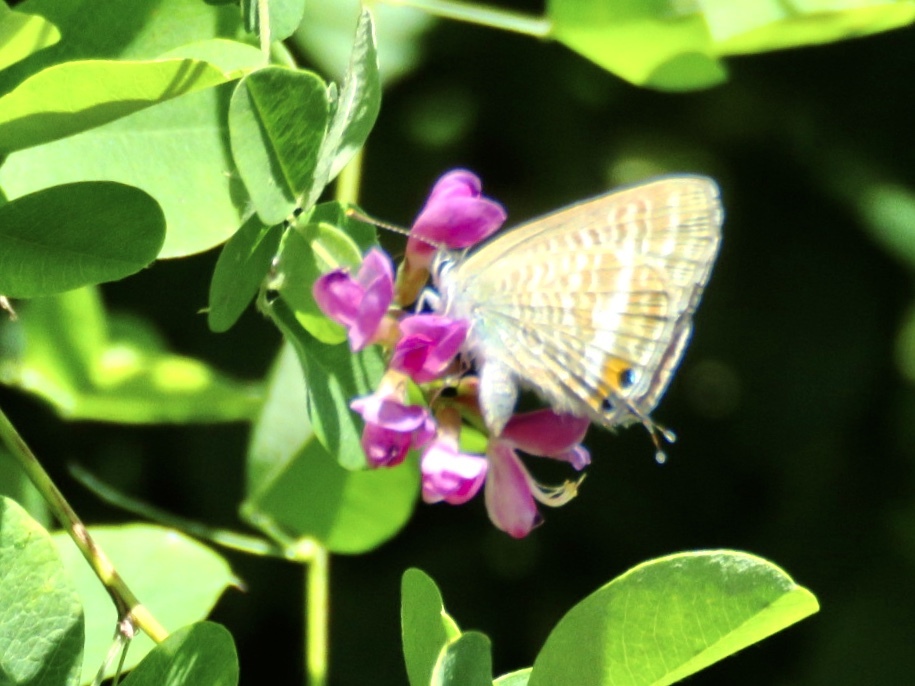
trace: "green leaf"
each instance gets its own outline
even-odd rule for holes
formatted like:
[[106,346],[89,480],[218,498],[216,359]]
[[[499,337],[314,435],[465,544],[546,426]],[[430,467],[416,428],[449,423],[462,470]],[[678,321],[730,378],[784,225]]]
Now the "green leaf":
[[172,59],[136,62],[101,60],[69,62],[50,67],[29,78],[0,99],[0,153],[4,154],[45,143],[88,130],[154,105],[188,93],[222,84],[229,80],[219,69],[203,61],[190,59]]
[[[106,553],[123,579],[145,606],[167,630],[172,631],[203,618],[208,614],[224,590],[235,581],[225,560],[210,549],[177,531],[147,524],[129,524],[121,526],[89,527],[89,532],[95,541]],[[66,534],[59,532],[52,535],[65,566],[74,582],[85,609],[86,621],[86,642],[83,675],[83,683],[90,681],[107,654],[117,620],[116,610],[104,589],[76,547]],[[133,668],[153,647],[153,642],[142,634],[131,642],[125,669]]]
[[22,308],[19,321],[8,325],[23,342],[20,351],[4,359],[1,369],[3,383],[18,386],[45,399],[63,416],[75,419],[89,419],[127,423],[144,423],[247,420],[259,410],[260,398],[257,387],[226,378],[198,360],[165,352],[163,343],[150,327],[137,319],[118,317],[107,323],[97,291],[85,289],[50,298],[35,298]]
[[494,680],[494,686],[527,686],[532,668],[525,668],[501,676]]
[[789,4],[775,0],[754,0],[750,2],[734,3],[727,0],[703,0],[702,7],[715,44],[715,51],[718,55],[751,53],[824,43],[876,33],[908,25],[915,19],[915,3],[908,1],[874,2],[870,0],[844,0],[840,1],[798,0]]
[[430,682],[431,686],[492,686],[491,646],[488,637],[481,633],[472,631],[465,633],[444,647],[438,657]]
[[[262,223],[269,225],[280,223],[292,212],[299,197],[311,191],[316,182],[315,173],[319,150],[328,124],[329,101],[326,83],[314,73],[278,67],[268,67],[249,74],[238,85],[232,97],[229,112],[229,123],[232,153]],[[318,194],[325,184],[321,182]]]
[[165,226],[163,214],[155,200],[141,190],[116,183],[86,182],[50,188],[27,195],[0,206],[0,239],[5,244],[0,259],[0,293],[19,298],[53,294],[83,286],[121,279],[138,271],[153,261],[163,245]]
[[[271,42],[281,41],[292,35],[302,20],[306,4],[305,0],[270,0],[268,4],[269,36]],[[241,13],[245,18],[246,28],[253,33],[260,34],[260,26],[258,8],[259,0],[241,0]]]
[[666,90],[686,90],[710,87],[723,81],[726,75],[722,64],[715,59],[711,38],[703,17],[692,4],[677,5],[661,0],[626,0],[610,3],[605,0],[547,0],[547,16],[551,23],[551,36],[600,66],[635,84]]
[[92,0],[28,0],[17,6],[17,11],[40,16],[55,25],[66,39],[13,66],[0,76],[0,92],[8,91],[15,84],[48,66],[81,59],[153,59],[180,46],[210,38],[236,38],[242,29],[237,6],[217,6],[211,3],[182,0],[107,0],[103,4]]
[[231,634],[221,625],[210,622],[202,622],[181,629],[172,634],[152,651],[123,682],[124,686],[235,686],[239,679],[238,657]]
[[[353,30],[363,10],[363,3],[358,0],[335,0],[331,2],[307,2],[305,10],[305,17],[292,39],[297,47],[307,53],[321,68],[321,72],[333,75],[335,79],[343,79],[353,47]],[[372,8],[376,24],[378,49],[384,65],[382,76],[386,83],[405,76],[420,64],[420,47],[423,43],[421,36],[434,25],[435,21],[431,14],[413,8],[376,3]]]
[[[84,633],[82,608],[73,583],[67,575],[48,533],[11,499],[0,498],[0,609],[2,628],[0,632],[0,677],[4,686],[43,686],[47,684],[76,686],[79,682]],[[109,637],[113,630],[113,622],[109,627]]]
[[678,681],[818,611],[818,603],[810,592],[794,583],[782,569],[756,556],[732,551],[701,551],[677,554],[650,561],[631,569],[570,609],[550,635],[533,666],[529,686],[566,683],[572,678],[580,686],[664,686]]
[[215,332],[223,332],[231,328],[255,296],[260,286],[270,269],[274,257],[278,250],[283,231],[283,225],[265,226],[253,215],[223,247],[215,268],[210,286],[207,319],[210,329]]
[[302,328],[282,296],[268,306],[268,312],[282,332],[295,348],[305,374],[308,396],[308,413],[316,436],[326,449],[347,469],[361,469],[367,464],[361,446],[362,420],[348,407],[352,399],[372,393],[383,375],[384,365],[377,346],[370,346],[354,354],[346,344],[324,345]]
[[404,527],[413,512],[419,492],[419,469],[415,459],[409,459],[395,467],[361,471],[351,471],[340,466],[318,441],[313,439],[292,456],[255,495],[244,503],[242,511],[244,518],[254,523],[266,517],[295,539],[315,538],[331,552],[345,554],[358,554],[374,549],[391,538]]
[[401,589],[401,623],[403,648],[408,679],[411,686],[424,686],[430,683],[436,663],[442,650],[452,641],[461,636],[460,630],[450,615],[445,612],[440,592],[432,578],[418,569],[412,568],[403,573]]
[[352,471],[342,468],[315,439],[308,419],[305,380],[294,348],[287,342],[283,347],[271,373],[267,397],[261,416],[255,426],[248,454],[248,496],[242,507],[242,516],[255,525],[266,518],[295,538],[314,537],[334,553],[358,553],[373,549],[389,539],[405,525],[413,511],[419,490],[419,473],[415,459],[393,468],[364,471]]
[[60,33],[56,26],[39,16],[24,14],[10,10],[5,4],[0,3],[0,70],[21,60],[36,52],[54,44],[60,40]]
[[338,96],[333,105],[333,114],[320,150],[315,177],[317,181],[303,205],[308,207],[317,200],[323,187],[337,176],[342,169],[364,144],[373,127],[380,109],[381,97],[381,86],[372,14],[365,8],[360,15],[348,69]]
[[5,496],[15,501],[39,523],[44,527],[52,520],[48,507],[41,494],[31,482],[26,474],[8,452],[0,448],[0,496]]

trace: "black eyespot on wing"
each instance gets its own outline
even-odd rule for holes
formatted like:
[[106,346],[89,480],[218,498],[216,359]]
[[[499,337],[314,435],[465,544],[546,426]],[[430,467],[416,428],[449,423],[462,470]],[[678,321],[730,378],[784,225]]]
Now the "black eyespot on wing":
[[615,407],[610,397],[605,397],[601,403],[601,410],[606,413],[610,413],[614,411]]
[[636,378],[636,374],[633,368],[629,367],[621,371],[619,375],[619,380],[618,380],[620,389],[624,391],[630,389],[635,384]]

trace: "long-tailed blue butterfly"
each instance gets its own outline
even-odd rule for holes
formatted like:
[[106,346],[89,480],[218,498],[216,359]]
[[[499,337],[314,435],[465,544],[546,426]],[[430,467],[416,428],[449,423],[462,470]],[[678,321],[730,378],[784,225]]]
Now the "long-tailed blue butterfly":
[[439,294],[435,309],[442,314],[472,322],[463,352],[473,361],[480,375],[479,399],[485,423],[493,434],[499,434],[514,410],[520,385],[536,391],[556,410],[589,417],[608,428],[641,422],[654,434],[656,429],[649,416],[667,387],[690,337],[693,316],[709,276],[720,244],[723,215],[717,184],[709,178],[683,175],[661,178],[589,199],[499,234],[471,252],[438,251],[432,272]]

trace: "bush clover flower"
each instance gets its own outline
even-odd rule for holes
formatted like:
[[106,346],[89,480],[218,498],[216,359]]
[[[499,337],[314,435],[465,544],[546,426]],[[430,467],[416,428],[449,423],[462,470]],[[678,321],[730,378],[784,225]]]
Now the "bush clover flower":
[[[499,435],[490,437],[484,454],[464,453],[459,447],[463,421],[483,425],[477,396],[478,380],[458,364],[459,353],[469,331],[470,322],[429,313],[411,314],[391,307],[392,302],[407,304],[415,302],[429,279],[429,269],[436,249],[462,250],[483,240],[500,228],[507,215],[500,204],[483,196],[479,178],[467,170],[455,170],[439,178],[411,230],[404,260],[394,280],[391,259],[377,247],[369,251],[355,276],[340,268],[320,277],[313,286],[314,298],[327,316],[347,328],[350,347],[354,352],[379,342],[388,352],[388,367],[375,393],[353,400],[350,406],[365,422],[361,443],[370,468],[392,467],[401,464],[410,450],[421,450],[422,499],[427,503],[465,504],[482,490],[488,514],[494,525],[516,538],[524,537],[543,520],[537,505],[560,506],[575,496],[580,478],[557,486],[544,486],[531,475],[518,453],[568,462],[579,473],[590,463],[590,455],[581,442],[591,420],[545,409],[513,415]],[[407,390],[410,381],[418,384],[430,407],[408,403]],[[442,393],[443,387],[456,385],[456,393]]]
[[313,285],[313,295],[319,307],[331,319],[347,328],[351,350],[355,353],[378,339],[384,328],[382,324],[393,298],[394,286],[392,265],[389,258],[379,248],[372,248],[366,255],[354,279],[346,269],[337,269],[321,276]]
[[429,277],[429,270],[435,251],[440,247],[455,250],[464,249],[480,242],[498,230],[506,220],[507,215],[501,204],[482,195],[482,184],[477,176],[466,170],[458,169],[445,174],[436,182],[424,206],[414,222],[409,234],[404,261],[398,273],[397,282],[398,303],[409,304],[415,302]]

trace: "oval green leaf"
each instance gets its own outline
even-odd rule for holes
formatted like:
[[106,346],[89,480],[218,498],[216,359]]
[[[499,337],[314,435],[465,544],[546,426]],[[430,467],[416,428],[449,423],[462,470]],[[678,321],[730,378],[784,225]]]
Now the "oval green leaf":
[[278,67],[268,67],[249,74],[238,85],[233,94],[229,109],[229,130],[233,157],[260,219],[267,225],[279,224],[293,211],[296,200],[303,194],[309,194],[315,184],[315,173],[318,155],[328,125],[329,101],[326,83],[314,73]]
[[465,633],[444,647],[438,657],[429,686],[492,686],[491,644],[487,636],[479,632],[471,631]]
[[[83,615],[79,597],[73,584],[66,572],[49,534],[16,503],[6,498],[0,498],[0,600],[0,615],[3,619],[0,635],[0,679],[5,686],[31,686],[37,684],[59,684],[63,686],[78,686],[84,636]],[[109,639],[113,629],[113,623],[108,626]]]
[[231,634],[221,625],[210,622],[203,622],[185,627],[175,632],[159,645],[155,647],[123,682],[124,686],[237,686],[239,678],[238,658]]
[[429,684],[440,654],[447,644],[459,637],[461,632],[454,620],[445,610],[440,592],[432,578],[420,570],[413,568],[406,571],[402,577],[401,592],[401,619],[402,641],[408,679],[411,686],[425,686]]
[[[223,558],[205,546],[177,531],[147,524],[129,524],[122,526],[89,527],[89,531],[95,541],[105,552],[133,592],[166,629],[172,631],[203,618],[208,614],[226,587],[236,582],[228,565]],[[111,600],[85,560],[65,533],[53,533],[53,539],[82,600],[86,617],[86,642],[83,680],[89,682],[110,648],[117,615]],[[132,641],[127,655],[126,669],[133,668],[155,645],[144,633]]]
[[581,686],[664,686],[678,681],[818,611],[818,603],[811,593],[798,585],[780,568],[756,556],[732,551],[699,551],[668,556],[639,565],[589,596],[569,611],[549,636],[534,664],[529,686],[574,682]]
[[232,327],[255,296],[261,284],[268,273],[279,246],[283,231],[283,225],[265,226],[253,215],[223,247],[215,268],[210,286],[207,319],[210,329],[215,332],[223,332]]
[[53,187],[27,195],[0,206],[0,241],[4,245],[0,255],[0,293],[12,297],[24,298],[58,293],[83,286],[121,279],[138,271],[153,261],[162,247],[165,235],[165,220],[162,210],[153,198],[137,188],[110,182],[85,182]]

